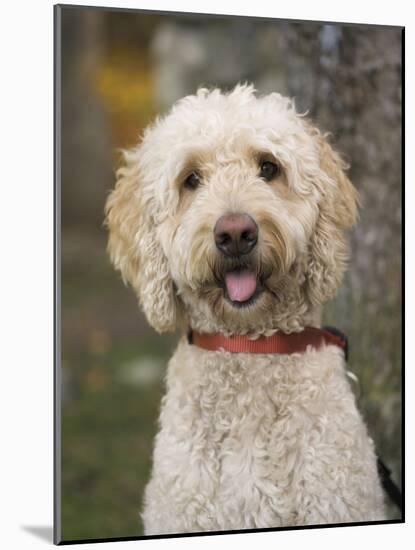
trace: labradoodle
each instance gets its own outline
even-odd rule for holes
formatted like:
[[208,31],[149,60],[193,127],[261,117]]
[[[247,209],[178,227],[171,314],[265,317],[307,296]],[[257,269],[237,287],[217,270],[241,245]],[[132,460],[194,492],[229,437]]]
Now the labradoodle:
[[374,447],[358,409],[346,375],[344,352],[335,337],[320,328],[322,305],[336,294],[346,265],[347,249],[344,233],[357,218],[357,194],[345,172],[345,165],[324,136],[303,116],[298,114],[292,101],[276,93],[259,98],[251,85],[239,85],[229,93],[204,89],[177,102],[168,114],[146,129],[141,144],[127,152],[106,208],[110,257],[125,281],[133,287],[150,324],[159,332],[181,329],[182,337],[169,363],[150,480],[146,488],[142,514],[146,534],[213,531],[385,520],[383,495],[377,471]]

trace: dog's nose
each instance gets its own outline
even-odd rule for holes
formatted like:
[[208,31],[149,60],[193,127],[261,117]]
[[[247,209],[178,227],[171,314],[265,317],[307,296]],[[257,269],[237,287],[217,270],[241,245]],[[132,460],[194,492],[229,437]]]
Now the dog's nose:
[[236,256],[249,253],[256,245],[258,238],[258,227],[254,220],[247,214],[228,214],[219,218],[214,229],[214,235],[216,246],[221,252],[227,256]]

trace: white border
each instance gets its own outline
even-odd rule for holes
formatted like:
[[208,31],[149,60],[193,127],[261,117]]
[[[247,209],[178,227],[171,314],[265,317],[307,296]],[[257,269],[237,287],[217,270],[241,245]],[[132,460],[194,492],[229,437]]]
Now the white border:
[[[21,0],[2,4],[1,17],[1,150],[2,154],[0,231],[1,239],[2,370],[1,415],[1,478],[2,526],[0,537],[2,546],[8,549],[45,547],[46,542],[23,530],[22,526],[52,526],[52,329],[53,323],[52,280],[52,176],[52,116],[53,94],[52,79],[53,57],[52,29],[53,13],[51,0]],[[237,548],[254,544],[262,548],[306,546],[311,549],[370,547],[389,550],[397,545],[404,547],[413,529],[414,452],[413,437],[414,408],[412,399],[414,383],[412,363],[413,354],[411,350],[407,359],[407,524],[252,534],[133,542],[107,543],[105,547],[172,548]],[[193,0],[89,1],[83,3],[73,0],[72,4],[249,15],[271,17],[401,25],[406,25],[407,45],[407,98],[415,98],[413,52],[415,23],[407,0],[367,2],[357,1],[327,2],[323,0],[279,2],[255,0],[255,10],[247,1],[215,0]],[[414,294],[412,288],[414,279],[413,263],[414,236],[414,168],[408,161],[406,180],[407,243],[407,331],[413,326]],[[407,127],[407,151],[414,151],[414,100],[407,103],[407,120],[413,123]],[[83,548],[99,548],[102,544],[88,545]]]

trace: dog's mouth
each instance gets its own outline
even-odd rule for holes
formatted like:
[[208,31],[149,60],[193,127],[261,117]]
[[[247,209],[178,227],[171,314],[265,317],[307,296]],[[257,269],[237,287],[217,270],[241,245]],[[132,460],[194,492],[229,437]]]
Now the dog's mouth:
[[241,258],[227,258],[219,256],[211,267],[213,279],[201,287],[201,294],[211,300],[213,307],[219,307],[221,303],[222,299],[234,308],[242,308],[254,305],[265,292],[271,292],[268,282],[274,271],[272,264],[260,260],[257,256],[251,255]]
[[258,277],[257,271],[249,268],[238,268],[225,272],[223,279],[224,291],[225,297],[230,303],[236,307],[244,307],[253,304],[263,290],[263,288]]

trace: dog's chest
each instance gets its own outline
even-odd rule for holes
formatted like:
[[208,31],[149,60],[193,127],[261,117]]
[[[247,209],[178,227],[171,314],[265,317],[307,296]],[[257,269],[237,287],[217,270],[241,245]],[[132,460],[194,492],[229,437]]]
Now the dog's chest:
[[164,397],[160,421],[161,427],[155,446],[153,475],[163,482],[163,490],[178,513],[189,517],[189,508],[192,516],[202,529],[240,528],[241,524],[248,526],[287,525],[296,521],[295,487],[304,483],[309,461],[318,474],[318,466],[312,455],[319,446],[323,449],[329,439],[328,419],[346,393],[351,395],[342,373],[341,355],[334,349],[308,353],[305,361],[303,356],[284,356],[277,359],[272,356],[205,352],[185,345],[179,347],[169,366],[166,397]]

